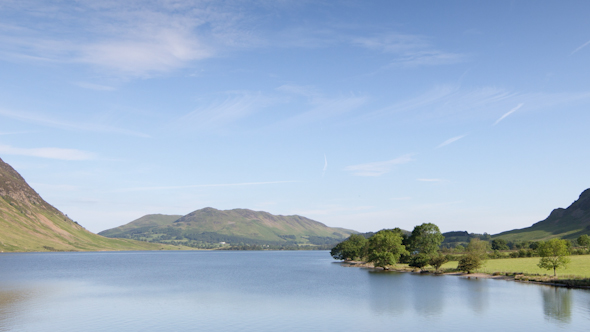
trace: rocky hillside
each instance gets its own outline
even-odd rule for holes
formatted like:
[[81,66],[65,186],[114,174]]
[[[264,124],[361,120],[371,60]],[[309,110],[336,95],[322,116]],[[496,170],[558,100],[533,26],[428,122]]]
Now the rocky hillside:
[[274,215],[267,212],[244,209],[236,209],[223,211],[208,207],[183,216],[148,215],[122,226],[101,232],[98,234],[109,237],[125,238],[164,243],[181,244],[197,247],[207,247],[224,242],[230,245],[258,245],[281,246],[318,246],[334,244],[349,236],[353,231],[337,228],[331,228],[319,222],[296,215],[290,216]]
[[38,193],[30,187],[22,176],[0,158],[0,252],[21,251],[58,251],[65,250],[69,251],[88,250],[157,250],[163,246],[153,244],[127,240],[115,240],[102,237],[88,231],[41,198]]
[[544,240],[557,237],[568,239],[575,239],[583,234],[590,234],[590,189],[586,189],[579,197],[579,199],[574,202],[567,208],[558,208],[553,210],[545,220],[537,222],[530,227],[508,231],[494,235],[493,238],[500,238],[508,240]]

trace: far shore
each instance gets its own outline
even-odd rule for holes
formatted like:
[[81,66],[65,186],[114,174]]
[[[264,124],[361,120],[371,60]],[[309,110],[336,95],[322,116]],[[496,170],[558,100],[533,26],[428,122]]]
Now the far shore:
[[[478,279],[492,279],[512,281],[557,287],[561,287],[581,289],[590,289],[590,286],[586,285],[571,284],[570,280],[558,279],[551,277],[546,277],[530,276],[523,274],[515,273],[509,274],[511,273],[488,273],[480,272],[468,273],[457,271],[449,271],[442,268],[439,272],[432,270],[422,270],[413,268],[403,264],[391,266],[386,270],[382,268],[376,268],[372,263],[360,261],[340,261],[340,264],[345,267],[356,267],[374,270],[385,271],[408,273],[424,274],[428,274],[444,276],[454,276],[471,279],[471,278]],[[584,279],[588,284],[589,279]]]

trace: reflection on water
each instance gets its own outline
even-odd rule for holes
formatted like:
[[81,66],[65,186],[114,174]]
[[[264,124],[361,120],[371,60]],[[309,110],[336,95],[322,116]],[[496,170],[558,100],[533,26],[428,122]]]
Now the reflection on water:
[[415,311],[422,316],[433,316],[440,315],[443,311],[444,305],[445,291],[444,293],[446,283],[444,277],[421,274],[412,274],[409,279],[412,283],[409,288],[412,290],[413,306]]
[[404,275],[396,272],[382,271],[369,271],[369,277],[368,281],[370,289],[370,304],[373,311],[379,314],[391,314],[395,316],[402,314],[407,308],[409,300],[409,291],[407,286],[405,283]]
[[483,278],[466,277],[460,277],[461,285],[463,289],[463,294],[465,299],[466,299],[470,309],[479,314],[483,314],[488,307],[488,298],[489,282],[494,280],[482,279]]
[[586,331],[590,318],[590,292],[582,290],[568,290],[504,281],[408,273],[401,273],[342,267],[333,263],[327,252],[152,252],[148,253],[75,253],[0,255],[0,331],[36,332],[41,331],[77,332],[144,331],[294,331],[350,331],[373,330],[394,325],[398,330],[414,329],[419,325],[439,331],[454,331],[466,327],[477,327],[479,332],[505,330],[520,326],[536,331]]
[[543,301],[543,308],[546,319],[551,320],[553,319],[564,323],[568,323],[571,321],[572,307],[572,292],[570,289],[551,287],[542,287],[541,289]]

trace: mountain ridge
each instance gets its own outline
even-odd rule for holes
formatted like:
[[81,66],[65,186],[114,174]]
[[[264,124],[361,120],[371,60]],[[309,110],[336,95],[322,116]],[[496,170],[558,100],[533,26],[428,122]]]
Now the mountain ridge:
[[226,242],[236,244],[296,245],[318,245],[330,243],[336,243],[356,231],[339,228],[331,228],[320,222],[298,215],[275,215],[265,211],[257,211],[240,208],[228,210],[220,210],[210,207],[206,207],[192,212],[173,221],[145,226],[145,221],[153,219],[155,215],[146,215],[127,224],[98,233],[108,237],[132,238],[165,243],[179,243],[173,241],[178,241],[195,246],[199,244],[207,246],[203,243]]
[[581,235],[586,234],[590,234],[590,188],[583,191],[577,200],[576,200],[566,208],[559,208],[553,209],[547,218],[525,228],[512,230],[499,233],[492,236],[494,238],[501,238],[507,240],[547,240],[553,238],[575,239]]

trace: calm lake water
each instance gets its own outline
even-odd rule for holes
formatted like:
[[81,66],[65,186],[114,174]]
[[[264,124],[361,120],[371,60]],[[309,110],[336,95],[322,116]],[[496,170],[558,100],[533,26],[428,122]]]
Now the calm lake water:
[[0,254],[0,331],[348,331],[420,329],[439,331],[475,330],[482,331],[519,330],[552,331],[588,331],[590,322],[590,292],[495,280],[380,272],[341,266],[331,258],[328,252],[141,252]]

